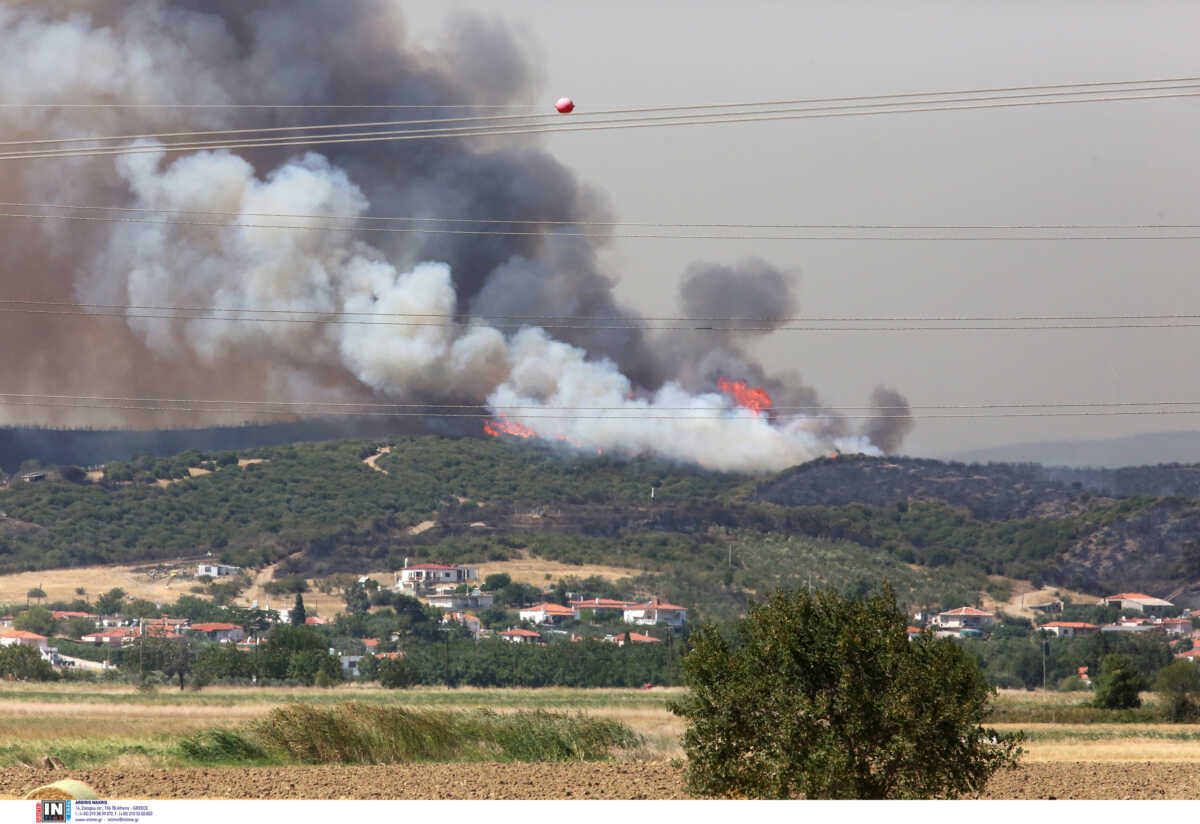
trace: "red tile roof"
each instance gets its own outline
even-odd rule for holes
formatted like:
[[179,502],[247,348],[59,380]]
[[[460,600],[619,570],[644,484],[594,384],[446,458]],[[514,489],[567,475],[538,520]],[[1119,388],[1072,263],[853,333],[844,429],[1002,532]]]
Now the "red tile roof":
[[1193,659],[1200,658],[1200,649],[1194,648],[1192,649],[1175,655],[1176,658],[1182,658]]
[[375,657],[379,658],[388,659],[394,659],[402,657],[405,654],[401,651],[394,652],[380,652],[375,654]]
[[956,609],[940,613],[938,615],[961,615],[992,616],[992,613],[976,609],[968,606],[964,606]]
[[1099,626],[1084,622],[1075,622],[1055,621],[1046,623],[1041,625],[1042,628],[1051,627],[1085,629],[1099,629]]
[[379,639],[369,638],[363,640],[363,644],[369,649],[376,647],[379,643]]
[[1119,594],[1111,595],[1106,597],[1105,600],[1115,600],[1138,599],[1147,599],[1158,600],[1144,593],[1121,593]]
[[627,635],[628,641],[638,643],[662,643],[661,639],[651,636],[633,632],[628,633],[617,636],[619,639]]
[[575,615],[575,610],[561,605],[547,602],[548,603],[542,603],[529,607],[522,608],[519,612],[543,612],[550,615]]
[[31,640],[47,640],[46,636],[22,630],[10,630],[0,635],[0,637],[7,638],[17,638]]
[[212,622],[214,623],[204,623],[191,625],[190,629],[206,633],[210,632],[227,631],[237,629],[237,625],[228,623]]
[[686,612],[686,608],[678,605],[674,605],[667,602],[662,601],[656,597],[649,602],[634,604],[629,608],[640,609],[652,609],[674,611],[682,611]]
[[305,621],[306,625],[324,625],[327,623],[326,620],[318,616],[308,616]]
[[541,635],[535,632],[521,628],[517,628],[501,632],[500,635],[506,637],[516,637],[541,638]]
[[55,619],[71,618],[75,617],[97,619],[99,616],[79,611],[53,611],[51,616]]
[[83,638],[113,638],[124,637],[133,634],[132,628],[113,628],[97,632],[86,634]]
[[637,602],[622,601],[610,599],[595,598],[587,600],[575,600],[570,602],[570,605],[578,609],[586,608],[597,609],[626,609],[637,606]]

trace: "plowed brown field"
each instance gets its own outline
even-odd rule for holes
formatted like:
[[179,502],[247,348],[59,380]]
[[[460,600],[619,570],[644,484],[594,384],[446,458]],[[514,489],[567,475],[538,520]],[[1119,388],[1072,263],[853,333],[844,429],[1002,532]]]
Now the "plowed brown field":
[[[34,787],[69,776],[90,783],[104,798],[153,799],[676,799],[686,798],[680,769],[661,763],[617,763],[575,764],[427,764],[415,765],[258,768],[100,769],[47,771],[24,768],[0,768],[0,796],[18,797]],[[1067,762],[1031,764],[995,777],[982,797],[992,799],[1200,799],[1200,764],[1171,762]]]

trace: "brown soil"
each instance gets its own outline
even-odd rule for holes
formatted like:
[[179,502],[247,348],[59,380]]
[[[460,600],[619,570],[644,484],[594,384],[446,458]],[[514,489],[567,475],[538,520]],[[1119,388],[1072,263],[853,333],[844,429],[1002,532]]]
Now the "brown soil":
[[[0,796],[20,796],[34,787],[68,777],[85,781],[106,798],[366,799],[685,799],[681,770],[664,763],[617,763],[581,764],[440,764],[330,767],[153,769],[112,767],[86,770],[51,770],[9,767],[0,769]],[[1032,764],[994,777],[982,798],[993,799],[1200,799],[1200,765],[1170,762],[1131,762],[1113,763],[1073,762]]]

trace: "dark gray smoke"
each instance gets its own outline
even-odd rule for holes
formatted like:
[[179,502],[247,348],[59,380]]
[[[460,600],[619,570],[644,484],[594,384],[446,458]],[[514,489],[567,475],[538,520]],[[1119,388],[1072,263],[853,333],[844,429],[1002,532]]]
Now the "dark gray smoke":
[[[0,387],[10,392],[259,399],[485,401],[495,409],[548,402],[567,407],[621,403],[727,409],[709,396],[719,376],[766,386],[780,404],[818,406],[817,393],[792,375],[768,375],[739,343],[745,333],[647,335],[636,314],[618,305],[596,256],[606,239],[567,237],[549,223],[518,226],[527,236],[216,229],[160,224],[88,224],[10,221],[0,225],[5,251],[0,267],[4,296],[54,301],[244,309],[267,306],[323,313],[364,311],[447,314],[475,319],[468,329],[281,324],[7,314],[0,325],[0,350],[21,355],[0,359]],[[16,1],[0,6],[0,52],[6,57],[0,95],[6,102],[291,103],[505,104],[537,99],[540,79],[519,41],[497,20],[463,16],[454,21],[440,49],[408,45],[398,5],[384,0],[129,0],[96,4],[87,0]],[[611,221],[607,199],[544,151],[522,142],[462,138],[386,143],[23,162],[0,180],[3,200],[116,205],[150,209],[338,215],[355,225],[372,216]],[[39,108],[0,110],[0,122],[12,138],[123,134],[446,115],[439,109],[379,110]],[[558,434],[588,445],[640,444],[721,466],[761,466],[818,454],[845,427],[820,418],[779,430],[762,420],[742,428],[760,427],[759,450],[748,457],[707,455],[704,438],[656,436],[612,423]],[[699,265],[688,270],[681,298],[686,315],[786,316],[796,307],[785,275],[759,260],[734,267]],[[8,407],[0,420],[135,425],[176,423],[169,413]],[[508,330],[503,317],[513,315],[570,315],[628,329]]]
[[879,387],[872,392],[870,402],[874,412],[878,417],[868,422],[864,428],[863,433],[872,443],[887,454],[893,454],[898,451],[904,439],[915,426],[907,400],[899,393],[889,388]]

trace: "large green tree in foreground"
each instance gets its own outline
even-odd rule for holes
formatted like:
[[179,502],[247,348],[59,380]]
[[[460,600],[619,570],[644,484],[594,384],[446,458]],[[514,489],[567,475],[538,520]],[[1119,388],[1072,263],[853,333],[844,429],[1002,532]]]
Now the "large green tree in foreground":
[[687,780],[693,794],[758,798],[804,798],[865,799],[954,797],[980,790],[994,772],[1017,763],[1019,739],[981,727],[992,691],[975,662],[954,641],[924,635],[910,642],[892,590],[886,584],[877,596],[853,601],[833,592],[776,594],[768,602],[752,605],[730,640],[710,625],[699,632],[682,664],[691,692],[671,709],[688,720],[684,742],[689,761]]

